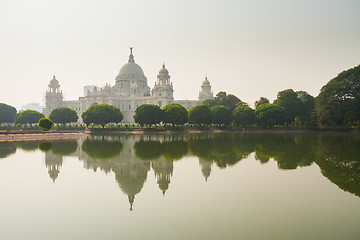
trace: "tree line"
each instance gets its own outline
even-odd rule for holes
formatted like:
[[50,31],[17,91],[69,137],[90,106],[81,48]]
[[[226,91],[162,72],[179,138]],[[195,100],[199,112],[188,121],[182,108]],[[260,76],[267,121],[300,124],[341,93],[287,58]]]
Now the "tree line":
[[[276,98],[272,103],[265,97],[261,97],[255,104],[255,108],[251,108],[249,104],[242,101],[234,95],[221,91],[212,99],[206,100],[188,111],[182,105],[172,102],[161,109],[158,105],[144,104],[136,108],[134,121],[142,126],[149,126],[162,123],[178,126],[188,123],[202,126],[211,124],[246,127],[250,126],[267,127],[281,126],[296,127],[308,127],[312,128],[323,127],[358,127],[360,123],[360,65],[341,73],[323,86],[318,96],[314,97],[304,91],[295,91],[291,89],[279,91]],[[105,104],[91,106],[80,116],[86,125],[95,124],[104,126],[109,123],[120,123],[124,116],[117,107]],[[0,102],[0,123],[30,124],[37,123],[40,119],[44,118],[44,114],[31,110],[27,110],[17,113],[16,108]],[[78,121],[77,113],[69,108],[59,108],[53,110],[49,117],[52,122],[62,125]]]

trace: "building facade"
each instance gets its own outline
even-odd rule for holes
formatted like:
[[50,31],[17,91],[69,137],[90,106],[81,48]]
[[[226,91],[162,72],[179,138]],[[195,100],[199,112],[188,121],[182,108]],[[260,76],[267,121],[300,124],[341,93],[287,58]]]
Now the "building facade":
[[161,108],[169,103],[179,103],[188,109],[199,104],[204,100],[213,98],[210,82],[205,78],[201,86],[198,100],[174,100],[173,93],[173,84],[170,80],[169,72],[165,67],[164,63],[157,76],[157,80],[152,90],[148,85],[147,79],[141,67],[136,63],[132,51],[131,47],[128,62],[121,67],[119,73],[116,77],[114,86],[106,85],[102,88],[94,86],[84,86],[84,97],[81,97],[77,100],[64,101],[59,82],[54,76],[49,85],[45,95],[45,116],[49,116],[52,110],[61,107],[67,107],[75,110],[79,116],[92,105],[101,104],[108,104],[119,108],[124,116],[122,123],[135,123],[133,118],[137,107],[143,104],[152,104],[157,105]]

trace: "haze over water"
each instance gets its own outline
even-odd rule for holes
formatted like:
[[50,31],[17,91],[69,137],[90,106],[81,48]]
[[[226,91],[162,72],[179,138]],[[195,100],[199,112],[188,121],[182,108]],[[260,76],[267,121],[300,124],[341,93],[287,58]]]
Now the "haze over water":
[[127,135],[91,136],[77,141],[55,142],[0,144],[0,154],[1,223],[0,239],[219,239],[357,239],[360,235],[360,135],[347,133],[308,133],[244,133],[139,135]]

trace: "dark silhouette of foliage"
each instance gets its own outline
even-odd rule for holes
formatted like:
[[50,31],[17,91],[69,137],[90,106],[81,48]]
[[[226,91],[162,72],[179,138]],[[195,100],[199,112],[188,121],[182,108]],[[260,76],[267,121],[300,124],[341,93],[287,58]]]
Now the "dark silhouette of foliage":
[[321,88],[320,94],[316,97],[315,106],[317,114],[317,118],[320,126],[351,126],[358,125],[360,120],[360,65],[358,66],[343,72],[331,80]]
[[20,112],[16,114],[15,119],[15,123],[18,124],[31,124],[38,123],[38,122],[41,118],[45,118],[45,116],[41,113],[37,111],[33,110],[26,110],[21,112]]
[[189,113],[189,123],[196,124],[201,124],[199,125],[206,124],[210,124],[212,121],[212,113],[208,106],[204,104],[201,104],[191,108],[188,113]]
[[123,115],[119,108],[106,104],[100,104],[98,105],[94,105],[90,107],[84,112],[81,114],[83,120],[86,125],[95,124],[100,124],[103,128],[106,124],[111,123],[120,123],[123,118]]
[[232,111],[227,107],[219,105],[218,105],[211,108],[212,116],[212,123],[224,125],[230,125],[232,121],[233,116],[232,115]]
[[240,126],[246,126],[251,125],[255,123],[255,119],[254,110],[247,106],[239,105],[233,111],[233,121],[235,125]]
[[0,123],[13,123],[14,121],[15,116],[17,112],[16,108],[13,107],[9,105],[2,103],[0,103]]
[[61,124],[64,125],[67,123],[76,122],[78,121],[78,116],[75,110],[65,107],[61,108],[58,108],[53,110],[49,116],[50,119],[55,123]]
[[52,128],[53,124],[53,123],[50,119],[46,118],[41,118],[38,122],[39,127],[43,128],[44,130],[48,130]]
[[162,121],[164,117],[164,113],[160,108],[159,106],[150,104],[143,104],[138,107],[135,112],[134,118],[135,122],[141,125],[146,125],[150,126],[154,124],[158,124]]
[[275,125],[282,125],[285,121],[285,109],[275,104],[266,103],[259,106],[255,111],[255,121],[257,125],[267,127],[272,127]]
[[274,102],[276,104],[284,108],[285,110],[285,122],[290,124],[294,121],[296,116],[299,116],[303,114],[304,110],[304,106],[299,97],[298,98],[298,94],[291,89],[287,89],[279,92],[278,91],[277,98]]
[[254,104],[256,109],[258,107],[261,105],[266,103],[270,103],[269,99],[265,97],[260,97],[260,99],[256,101],[255,102]]
[[188,120],[188,113],[186,109],[186,108],[179,104],[175,103],[170,103],[166,105],[165,105],[163,109],[164,115],[164,121],[165,123],[169,123],[173,125],[176,124],[180,125],[185,124]]

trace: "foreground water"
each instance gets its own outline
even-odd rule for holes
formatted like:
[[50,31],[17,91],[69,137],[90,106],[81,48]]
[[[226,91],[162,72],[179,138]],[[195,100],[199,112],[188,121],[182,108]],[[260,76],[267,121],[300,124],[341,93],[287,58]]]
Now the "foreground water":
[[210,134],[91,136],[77,141],[0,144],[0,239],[360,239],[360,135],[347,133],[226,133]]

